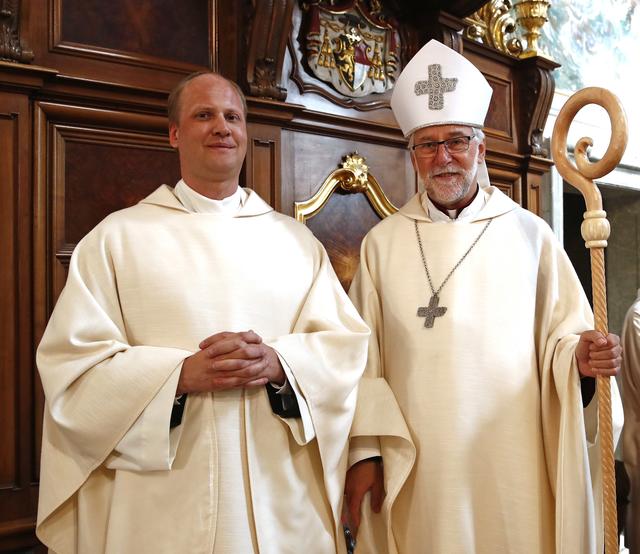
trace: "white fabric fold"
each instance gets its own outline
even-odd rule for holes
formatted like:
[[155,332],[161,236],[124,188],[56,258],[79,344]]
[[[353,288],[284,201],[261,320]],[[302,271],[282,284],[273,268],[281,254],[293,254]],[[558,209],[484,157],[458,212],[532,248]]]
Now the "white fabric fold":
[[171,413],[174,404],[175,394],[182,366],[182,362],[176,368],[169,378],[115,447],[113,451],[105,461],[104,465],[109,469],[120,469],[136,471],[169,470],[176,454],[182,430],[181,425],[171,430],[170,425]]

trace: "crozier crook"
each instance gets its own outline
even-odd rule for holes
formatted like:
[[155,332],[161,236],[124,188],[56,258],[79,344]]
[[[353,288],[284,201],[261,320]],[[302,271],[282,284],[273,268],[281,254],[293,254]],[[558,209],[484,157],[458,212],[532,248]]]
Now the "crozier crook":
[[[585,198],[586,210],[581,228],[581,232],[586,247],[590,250],[595,324],[595,329],[607,335],[608,331],[604,252],[610,232],[610,226],[603,209],[600,191],[593,181],[612,171],[620,161],[626,148],[628,136],[627,120],[619,99],[607,89],[590,87],[581,90],[572,95],[560,111],[553,130],[551,145],[553,159],[562,178],[578,189]],[[606,554],[618,553],[618,541],[612,417],[610,379],[606,376],[597,376],[598,424],[601,435],[601,457],[603,484],[604,541]],[[587,148],[593,144],[591,137],[582,137],[576,144],[574,153],[576,165],[568,159],[567,144],[568,130],[577,112],[587,104],[598,104],[606,110],[611,123],[611,137],[609,145],[602,159],[594,163],[590,162],[587,155]]]

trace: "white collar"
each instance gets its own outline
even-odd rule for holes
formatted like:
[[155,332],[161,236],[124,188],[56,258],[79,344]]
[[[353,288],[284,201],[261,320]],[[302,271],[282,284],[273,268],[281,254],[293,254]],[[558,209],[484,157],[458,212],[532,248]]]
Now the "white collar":
[[484,207],[487,201],[487,191],[480,186],[478,192],[472,202],[458,214],[456,210],[447,210],[447,214],[438,209],[428,196],[425,190],[421,195],[421,203],[423,208],[431,220],[435,223],[441,222],[447,223],[460,222],[469,220],[475,217]]
[[248,195],[241,187],[237,187],[234,193],[229,196],[219,200],[209,198],[200,194],[187,185],[182,178],[176,185],[174,191],[176,196],[188,211],[198,213],[212,213],[234,215],[244,204]]

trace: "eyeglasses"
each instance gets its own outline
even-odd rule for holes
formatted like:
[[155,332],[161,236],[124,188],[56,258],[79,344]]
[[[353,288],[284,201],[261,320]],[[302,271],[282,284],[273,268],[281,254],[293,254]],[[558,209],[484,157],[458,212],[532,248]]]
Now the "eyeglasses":
[[425,159],[432,158],[436,156],[439,145],[442,145],[448,153],[460,153],[468,151],[471,139],[475,138],[475,134],[468,136],[460,136],[441,141],[430,141],[418,144],[413,146],[412,149],[417,157]]

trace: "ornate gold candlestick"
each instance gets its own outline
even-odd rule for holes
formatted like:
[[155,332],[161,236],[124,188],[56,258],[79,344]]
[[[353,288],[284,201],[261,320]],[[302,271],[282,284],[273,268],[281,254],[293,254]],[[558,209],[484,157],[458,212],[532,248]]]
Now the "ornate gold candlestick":
[[524,0],[514,4],[514,8],[516,12],[516,20],[518,24],[522,29],[527,42],[527,47],[525,51],[520,54],[519,58],[526,58],[540,55],[538,43],[542,26],[548,21],[547,14],[549,8],[551,4],[546,0]]

